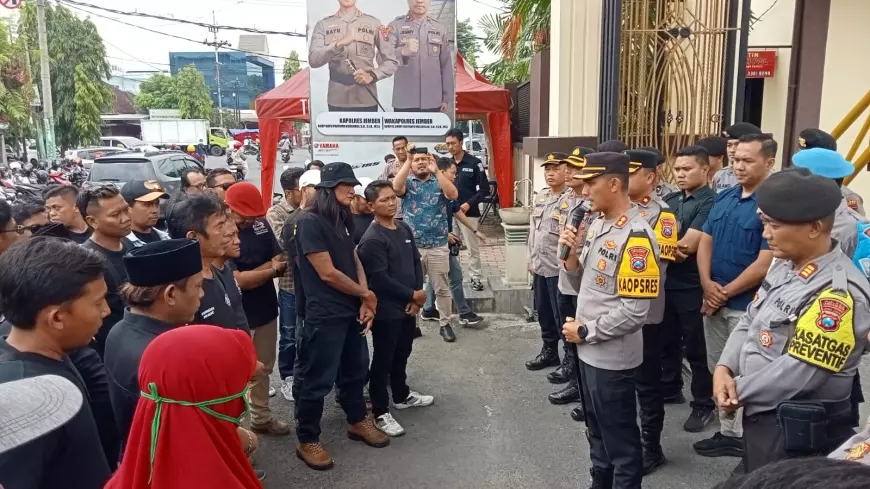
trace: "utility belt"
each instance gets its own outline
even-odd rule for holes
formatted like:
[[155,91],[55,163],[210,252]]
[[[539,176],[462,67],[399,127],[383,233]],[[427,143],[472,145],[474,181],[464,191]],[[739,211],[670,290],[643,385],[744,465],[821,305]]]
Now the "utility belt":
[[357,84],[352,74],[348,74],[342,73],[334,69],[330,69],[330,81],[347,86],[353,86]]
[[804,454],[827,453],[832,447],[841,443],[841,433],[851,430],[851,417],[852,405],[850,399],[831,403],[814,400],[793,400],[780,403],[777,407],[775,412],[777,424],[783,435],[783,442],[786,452],[797,455]]

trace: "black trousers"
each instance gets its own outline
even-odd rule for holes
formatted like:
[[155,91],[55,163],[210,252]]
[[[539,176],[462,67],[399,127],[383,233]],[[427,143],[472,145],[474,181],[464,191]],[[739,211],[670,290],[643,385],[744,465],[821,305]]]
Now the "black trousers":
[[597,368],[587,364],[580,360],[580,367],[583,378],[583,389],[591,459],[594,470],[614,472],[613,489],[640,489],[643,475],[642,453],[639,430],[636,419],[637,414],[635,392],[636,369],[614,371]]
[[544,277],[533,273],[533,284],[535,301],[535,305],[538,312],[538,318],[541,331],[541,336],[544,344],[556,348],[561,336],[561,323],[559,323],[558,280],[558,276],[554,277]]
[[[559,316],[557,324],[562,342],[566,365],[574,374],[574,363],[573,359],[576,355],[576,346],[567,342],[561,333],[562,325],[566,322],[566,318],[575,316],[577,309],[577,296],[567,295],[557,291],[558,298]],[[577,382],[576,378],[572,375],[571,385]],[[579,372],[575,374],[579,375]]]
[[360,107],[337,107],[339,106],[328,105],[328,111],[331,112],[378,112],[379,109],[377,105],[372,106]]
[[802,453],[786,451],[784,444],[784,436],[778,423],[775,411],[751,415],[744,415],[743,419],[744,439],[744,461],[747,473],[758,469],[768,464],[781,460],[791,458],[800,458],[816,456],[825,456],[837,448],[855,433],[851,426],[851,418],[850,413],[845,413],[844,416],[829,420],[827,432],[828,442],[824,449],[816,453]]
[[683,388],[682,362],[684,355],[689,363],[692,372],[691,391],[693,399],[691,406],[713,409],[715,405],[712,399],[712,374],[709,370],[704,332],[703,319],[700,309],[703,295],[700,288],[685,290],[667,290],[665,297],[664,317],[659,329],[661,345],[661,391],[665,398],[673,397],[681,393]]
[[637,397],[640,408],[640,415],[643,442],[659,445],[665,415],[664,406],[664,398],[661,387],[661,342],[660,338],[661,330],[660,325],[645,325],[642,330],[643,336],[643,363],[637,371],[636,384]]
[[372,404],[372,412],[376,417],[389,412],[389,397],[387,389],[389,383],[392,393],[394,402],[401,402],[407,399],[410,391],[407,382],[406,368],[408,359],[411,354],[416,323],[416,317],[407,317],[403,319],[389,320],[375,320],[372,330],[373,344],[373,351],[371,367],[369,375],[369,391]]
[[368,350],[365,346],[365,337],[360,334],[362,330],[356,318],[343,318],[318,322],[306,319],[297,335],[297,360],[299,364],[294,377],[294,383],[298,382],[298,394],[295,401],[296,433],[300,443],[318,442],[321,431],[320,426],[325,396],[331,391],[333,384],[338,386],[337,397],[345,413],[349,424],[359,423],[367,416],[363,388],[367,379],[369,363]]
[[70,352],[69,357],[75,367],[85,386],[90,399],[90,405],[101,442],[109,467],[113,470],[118,467],[118,462],[122,454],[122,439],[126,439],[127,433],[120,433],[111,404],[108,386],[108,375],[103,361],[95,349],[90,346],[87,346]]

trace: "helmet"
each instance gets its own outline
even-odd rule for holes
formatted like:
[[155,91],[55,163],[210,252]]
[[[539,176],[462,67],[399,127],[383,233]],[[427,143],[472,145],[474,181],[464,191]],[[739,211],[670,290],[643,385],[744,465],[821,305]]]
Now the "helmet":
[[187,152],[191,153],[196,152],[196,149],[194,145],[188,145],[187,148]]
[[242,146],[242,143],[238,141],[235,141],[234,143],[234,147],[238,148]]

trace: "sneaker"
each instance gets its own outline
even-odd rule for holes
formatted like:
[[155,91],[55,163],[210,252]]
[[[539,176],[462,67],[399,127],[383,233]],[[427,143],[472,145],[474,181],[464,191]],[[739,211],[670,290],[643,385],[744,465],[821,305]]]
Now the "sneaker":
[[256,433],[265,435],[284,436],[290,434],[291,430],[291,427],[289,423],[282,421],[274,417],[271,421],[263,424],[257,424],[251,423],[251,430]]
[[268,393],[269,397],[273,397],[275,396],[277,392],[275,388],[270,386],[269,389]]
[[424,407],[432,405],[434,402],[434,397],[429,395],[423,395],[413,391],[411,391],[407,399],[400,403],[393,403],[396,408],[401,410],[413,407]]
[[394,419],[390,413],[386,413],[377,418],[375,424],[378,429],[390,437],[397,437],[402,435],[406,432],[401,425]]
[[705,427],[711,423],[714,417],[714,413],[713,408],[694,406],[690,415],[683,425],[683,429],[688,432],[695,433],[703,431]]
[[352,440],[357,441],[361,441],[367,445],[374,448],[380,448],[388,446],[391,439],[378,429],[368,415],[363,421],[355,424],[349,424],[347,430],[347,436]]
[[297,443],[296,448],[296,455],[311,468],[317,470],[326,470],[331,469],[334,465],[334,461],[320,442],[312,443]]
[[743,438],[727,436],[717,432],[711,438],[699,441],[693,444],[693,449],[700,455],[707,457],[720,457],[724,456],[741,457],[744,455],[744,449]]
[[471,281],[471,288],[476,291],[482,291],[484,290],[484,286],[480,278],[472,278]]
[[440,315],[436,309],[430,310],[423,309],[421,316],[422,319],[428,321],[436,321],[440,320]]
[[280,389],[283,397],[288,401],[293,402],[294,400],[292,392],[293,377],[289,376],[283,382]]
[[451,343],[456,341],[456,337],[451,325],[447,325],[441,326],[440,331],[441,336],[445,342]]
[[258,480],[262,481],[265,480],[266,476],[266,472],[262,470],[258,469],[254,468],[256,469],[253,469],[256,476],[257,476]]
[[473,312],[469,312],[461,315],[459,320],[461,325],[466,326],[471,326],[476,325],[482,322],[483,318]]

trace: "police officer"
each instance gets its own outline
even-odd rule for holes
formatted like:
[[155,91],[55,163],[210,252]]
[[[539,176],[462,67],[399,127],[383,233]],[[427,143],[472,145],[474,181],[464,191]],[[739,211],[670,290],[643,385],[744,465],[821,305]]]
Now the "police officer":
[[[592,464],[593,487],[640,489],[643,472],[643,463],[635,395],[637,368],[641,365],[643,354],[642,328],[647,319],[651,300],[658,296],[661,283],[659,267],[659,248],[652,229],[640,213],[641,209],[631,204],[628,194],[629,155],[613,153],[594,153],[586,156],[586,164],[578,178],[585,180],[583,195],[589,202],[591,209],[600,213],[588,228],[580,256],[570,254],[564,265],[567,271],[582,271],[576,319],[563,325],[563,333],[568,341],[579,343],[578,350]],[[577,231],[568,226],[559,239],[560,244],[575,248],[577,244]]]
[[[565,160],[567,173],[566,183],[569,189],[562,195],[557,206],[561,214],[560,219],[562,223],[560,233],[571,221],[573,216],[579,212],[578,217],[583,216],[577,232],[583,233],[594,216],[588,209],[588,205],[582,195],[584,180],[572,178],[579,174],[585,164],[585,156],[596,151],[586,147],[575,147]],[[576,358],[576,345],[563,341],[563,360],[559,368],[547,375],[548,382],[555,384],[569,384],[562,389],[547,396],[550,402],[557,405],[580,401],[579,385],[575,370]],[[579,289],[579,276],[569,273],[560,266],[558,276],[558,289],[557,300],[559,308],[558,324],[564,324],[566,318],[574,317],[577,306],[577,296]],[[584,420],[585,414],[581,403],[572,410],[571,417],[576,421]]]
[[756,197],[764,224],[764,236],[777,259],[746,312],[729,338],[714,373],[714,394],[724,415],[733,414],[738,407],[744,407],[745,468],[750,471],[781,459],[829,453],[852,435],[850,394],[854,377],[870,331],[870,284],[838,247],[831,236],[835,212],[842,199],[839,188],[830,180],[800,168],[772,174],[758,189]]
[[[640,408],[641,430],[641,439],[643,447],[644,474],[648,474],[666,462],[660,442],[664,419],[664,400],[661,385],[662,368],[661,359],[662,345],[661,340],[662,332],[660,326],[664,318],[665,298],[663,289],[654,300],[650,301],[650,308],[643,331],[643,362],[638,372],[636,389]],[[660,250],[660,260],[661,284],[665,284],[667,264],[676,261],[678,228],[676,219],[669,206],[655,195],[656,173],[659,159],[655,152],[643,150],[630,150],[625,152],[630,157],[629,198],[639,209],[639,215],[645,218],[654,231]]]
[[[658,176],[655,188],[655,195],[659,200],[664,201],[664,198],[671,193],[680,191],[678,187],[670,183],[664,179],[663,175],[657,174]],[[666,163],[667,159],[663,153],[655,147],[649,146],[643,146],[636,149],[647,151],[655,154],[657,158],[657,163],[658,167]],[[662,171],[660,168],[658,171]]]
[[[318,68],[328,64],[330,73],[327,100],[330,111],[351,111],[374,112],[378,110],[378,106],[376,82],[393,75],[398,67],[392,48],[383,36],[384,28],[375,17],[365,14],[356,8],[356,0],[339,0],[340,8],[336,13],[318,21],[313,30],[309,50],[309,63],[312,68]],[[376,58],[378,66],[373,65]]]
[[[739,122],[725,128],[722,132],[722,136],[727,140],[727,152],[729,160],[733,160],[740,137],[751,134],[762,134],[761,129],[751,123]],[[739,184],[731,166],[729,166],[720,170],[714,174],[711,185],[716,194]]]
[[857,462],[866,465],[870,465],[870,422],[864,430],[856,434],[850,438],[842,445],[828,455],[829,458]]
[[[808,149],[821,148],[837,152],[837,142],[832,135],[819,129],[813,128],[807,128],[800,132],[798,139],[798,152]],[[858,194],[846,186],[841,183],[841,190],[848,206],[862,215],[866,214],[863,207],[863,198]]]
[[447,29],[428,15],[430,0],[408,0],[409,11],[405,14],[397,17],[385,28],[381,29],[382,41],[388,41],[395,54],[398,64],[398,69],[395,75],[392,104],[395,111],[400,112],[447,112],[454,95],[455,78],[453,68],[453,56]]
[[712,186],[712,181],[716,173],[723,169],[725,161],[725,157],[728,151],[728,141],[724,138],[720,136],[711,136],[699,139],[694,144],[703,148],[707,151],[710,164],[708,175]]
[[622,141],[617,139],[613,139],[602,142],[595,148],[599,152],[611,152],[620,153],[629,149],[627,145]]
[[534,359],[527,361],[525,365],[528,370],[536,371],[549,367],[558,367],[560,363],[558,352],[558,343],[560,336],[558,320],[558,273],[557,244],[564,218],[559,208],[561,196],[567,191],[566,183],[566,160],[568,155],[561,153],[549,153],[542,164],[548,186],[535,196],[531,227],[528,241],[529,271],[532,275],[535,301],[543,343],[541,351]]

